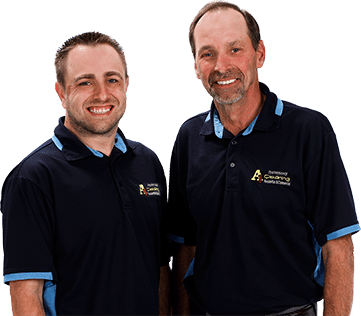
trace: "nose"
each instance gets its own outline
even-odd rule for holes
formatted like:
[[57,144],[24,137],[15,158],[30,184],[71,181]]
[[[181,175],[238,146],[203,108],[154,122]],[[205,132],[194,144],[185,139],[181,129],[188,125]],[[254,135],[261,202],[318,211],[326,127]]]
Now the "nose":
[[98,83],[96,86],[96,90],[94,92],[95,98],[99,100],[104,102],[108,100],[109,96],[109,91],[106,85],[102,83]]
[[219,54],[217,57],[216,64],[214,70],[219,72],[221,73],[225,73],[230,67],[230,60],[229,56],[226,55],[228,54]]

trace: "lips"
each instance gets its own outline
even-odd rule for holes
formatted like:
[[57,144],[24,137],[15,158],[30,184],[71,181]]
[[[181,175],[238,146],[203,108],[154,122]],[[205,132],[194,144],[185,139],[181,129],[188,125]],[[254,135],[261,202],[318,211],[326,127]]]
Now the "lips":
[[88,111],[93,114],[98,115],[102,115],[106,114],[112,110],[113,106],[109,105],[111,106],[93,106],[88,108]]
[[215,84],[222,86],[226,86],[234,83],[238,80],[243,81],[244,76],[242,72],[238,69],[233,68],[222,73],[218,71],[214,71],[210,74],[209,79],[209,83],[211,87]]
[[228,85],[233,83],[238,79],[229,79],[231,80],[221,81],[220,81],[215,82],[219,85]]

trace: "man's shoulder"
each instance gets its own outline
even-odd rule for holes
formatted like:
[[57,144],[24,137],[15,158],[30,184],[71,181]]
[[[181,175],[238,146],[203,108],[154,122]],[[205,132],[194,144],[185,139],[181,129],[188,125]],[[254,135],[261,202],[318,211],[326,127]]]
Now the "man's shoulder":
[[127,139],[128,146],[132,149],[131,150],[135,155],[137,157],[142,159],[142,161],[147,160],[151,160],[155,163],[160,164],[159,158],[158,157],[156,153],[151,149],[140,142]]
[[42,167],[47,164],[50,160],[54,158],[54,156],[58,151],[54,145],[52,140],[49,139],[33,151],[22,160],[11,172],[8,177],[14,176],[27,177],[35,173],[39,173],[43,169]]
[[306,128],[311,131],[316,129],[325,131],[325,133],[333,131],[330,123],[328,119],[325,115],[318,111],[305,107],[297,105],[287,101],[283,101],[284,107],[284,117],[286,122],[288,121],[294,128],[298,127],[302,128]]
[[149,155],[153,156],[154,155],[156,156],[155,152],[151,149],[140,142],[132,140],[127,139],[128,146],[139,155]]
[[190,118],[185,121],[181,126],[179,132],[179,134],[190,133],[198,132],[199,133],[204,124],[207,120],[209,115],[209,120],[210,118],[210,111],[206,111],[206,112],[201,113]]

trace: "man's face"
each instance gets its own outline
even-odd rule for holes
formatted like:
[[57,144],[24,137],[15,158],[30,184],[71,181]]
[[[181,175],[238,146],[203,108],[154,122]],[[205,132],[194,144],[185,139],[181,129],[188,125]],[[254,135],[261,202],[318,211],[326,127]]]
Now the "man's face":
[[262,41],[260,41],[259,48],[255,51],[248,33],[246,22],[242,14],[232,9],[207,12],[200,20],[195,28],[194,35],[196,52],[195,65],[197,77],[202,80],[204,86],[208,92],[218,104],[232,104],[238,101],[245,96],[251,87],[258,86],[258,78],[257,69],[263,66],[265,55],[265,49]]
[[89,46],[81,45],[77,46],[69,52],[66,66],[65,81],[65,89],[57,83],[56,90],[66,111],[65,126],[76,135],[90,136],[101,135],[111,135],[115,133],[117,129],[118,123],[125,111],[126,105],[126,93],[128,85],[128,78],[125,77],[125,68],[118,54],[114,48],[109,45],[102,44],[95,46]]

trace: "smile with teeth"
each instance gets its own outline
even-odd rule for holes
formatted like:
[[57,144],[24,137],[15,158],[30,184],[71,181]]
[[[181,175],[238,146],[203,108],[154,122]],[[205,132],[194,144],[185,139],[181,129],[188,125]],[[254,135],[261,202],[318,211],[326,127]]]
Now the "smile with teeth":
[[217,81],[217,84],[222,85],[227,85],[235,82],[237,80],[235,79],[229,79],[231,80],[223,81]]
[[107,107],[103,108],[97,107],[92,107],[88,109],[91,113],[96,114],[105,114],[109,112],[112,108],[113,107]]

